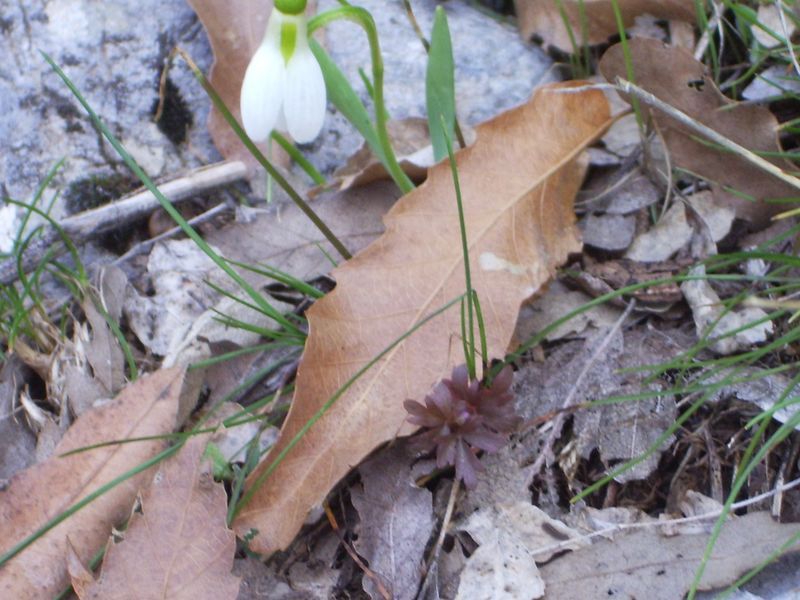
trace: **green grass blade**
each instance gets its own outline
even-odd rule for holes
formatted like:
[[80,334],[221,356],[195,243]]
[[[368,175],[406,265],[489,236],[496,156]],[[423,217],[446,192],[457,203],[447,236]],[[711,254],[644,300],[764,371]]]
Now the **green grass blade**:
[[463,299],[464,295],[462,294],[419,321],[403,334],[395,339],[344,383],[304,425],[268,467],[253,483],[241,499],[232,514],[234,518],[252,498],[255,493],[294,447],[305,435],[310,429],[338,400],[348,389],[370,369],[397,346],[430,321],[444,312]]
[[301,332],[254,289],[214,251],[186,221],[167,198],[163,195],[155,184],[130,155],[91,107],[72,81],[54,61],[50,56],[43,52],[44,58],[74,95],[89,115],[93,123],[114,148],[126,164],[156,198],[164,209],[198,247],[242,289],[248,294],[264,313],[287,329],[299,335]]
[[356,129],[362,136],[376,157],[384,164],[385,157],[368,112],[362,101],[356,93],[345,76],[321,46],[315,40],[309,39],[309,45],[321,67],[327,90],[329,100]]
[[426,99],[429,129],[434,152],[434,157],[437,162],[448,156],[447,141],[454,138],[455,114],[455,83],[453,49],[446,14],[442,6],[438,6],[436,9],[430,44],[426,76]]
[[326,183],[324,176],[308,161],[298,148],[276,130],[273,130],[271,136],[291,158],[295,163],[299,165],[314,182],[314,183],[323,187]]

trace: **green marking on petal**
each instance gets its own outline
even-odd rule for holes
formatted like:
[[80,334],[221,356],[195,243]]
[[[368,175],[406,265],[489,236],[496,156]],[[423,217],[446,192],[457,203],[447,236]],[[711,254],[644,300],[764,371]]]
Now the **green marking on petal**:
[[297,24],[293,21],[286,20],[281,25],[280,44],[282,56],[287,64],[294,53],[297,41]]
[[306,7],[307,1],[305,0],[275,0],[274,5],[276,9],[285,14],[292,15],[297,15],[303,13]]

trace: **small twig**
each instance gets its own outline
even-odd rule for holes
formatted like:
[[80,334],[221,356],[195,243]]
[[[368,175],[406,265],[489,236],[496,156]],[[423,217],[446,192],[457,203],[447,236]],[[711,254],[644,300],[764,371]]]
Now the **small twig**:
[[157,123],[162,119],[164,108],[166,101],[166,92],[169,70],[176,54],[176,49],[174,46],[173,48],[165,59],[159,82],[159,99],[156,112],[153,118],[153,122]]
[[783,4],[782,0],[775,0],[776,10],[777,8],[782,30],[792,64],[797,75],[800,76],[800,64],[798,64],[797,58],[793,49],[791,38],[786,21]]
[[717,2],[711,2],[714,12],[713,18],[709,22],[707,28],[704,30],[702,35],[696,46],[694,54],[695,60],[701,61],[710,42],[711,31],[717,28],[721,20],[722,12]]
[[546,462],[553,458],[553,447],[556,441],[560,437],[566,416],[566,410],[572,406],[575,397],[586,376],[608,346],[614,336],[635,307],[635,299],[631,299],[625,310],[608,332],[587,361],[566,397],[561,407],[562,411],[556,415],[546,441],[536,460],[533,464],[531,477],[534,477],[540,473]]
[[407,17],[418,38],[422,44],[427,54],[430,49],[430,44],[422,31],[416,18],[410,3],[410,0],[403,0],[403,2],[406,12]]
[[[659,219],[663,218],[670,206],[672,199],[674,185],[673,178],[673,171],[671,158],[671,154],[665,141],[663,134],[659,125],[656,121],[653,121],[654,129],[655,133],[659,138],[664,149],[664,158],[665,158],[667,174],[665,176],[660,170],[656,169],[665,179],[666,187],[665,197],[661,212]],[[650,153],[647,153],[648,159]]]
[[[536,549],[534,554],[552,553],[568,549],[574,546],[576,540],[588,541],[598,537],[608,537],[616,533],[631,530],[692,523],[719,518],[723,513],[723,509],[721,508],[704,514],[681,518],[617,524],[610,527],[593,532],[579,538],[573,538]],[[800,486],[800,477],[782,486],[777,486],[772,490],[742,501],[732,504],[728,512],[732,515],[736,511],[764,500],[777,494],[785,492],[796,487]]]
[[429,555],[425,576],[417,596],[417,600],[424,597],[426,591],[430,585],[430,580],[431,576],[435,571],[431,568],[438,560],[452,517],[458,492],[460,488],[460,479],[454,479],[451,489],[445,513],[437,540]]
[[652,94],[624,79],[618,77],[616,81],[618,87],[622,92],[633,95],[645,103],[663,112],[673,119],[698,133],[712,142],[737,155],[759,168],[795,188],[800,190],[800,179],[790,175],[778,167],[744,147],[736,143],[677,109],[664,102]]
[[704,423],[701,430],[707,449],[709,476],[711,483],[711,496],[716,502],[724,503],[724,493],[722,481],[722,469],[716,446],[712,435],[708,427],[708,423]]
[[[794,435],[794,441],[788,455],[784,457],[779,468],[776,480],[776,489],[781,487],[785,479],[787,470],[791,469],[796,464],[798,452],[800,452],[800,437]],[[784,496],[784,490],[780,490],[774,495],[771,509],[771,513],[774,518],[779,518],[782,512]]]
[[[176,226],[152,238],[142,241],[131,248],[124,254],[113,261],[112,264],[117,265],[145,253],[149,252],[155,244],[182,232],[181,227]],[[224,203],[218,205],[199,215],[187,221],[190,226],[195,227],[211,220],[231,208],[228,204]]]
[[[160,206],[159,201],[146,189],[104,206],[68,217],[59,223],[59,227],[77,244],[144,218]],[[176,203],[203,193],[211,189],[223,186],[245,178],[247,171],[246,165],[239,161],[225,161],[215,164],[198,168],[185,175],[159,185],[161,191],[171,202]],[[52,227],[46,227],[40,236],[29,245],[21,260],[23,272],[30,272],[37,266],[44,256],[60,238],[58,232]],[[9,285],[18,279],[19,274],[17,258],[13,257],[0,262],[0,285]]]
[[344,538],[344,536],[340,529],[327,501],[323,502],[323,508],[329,522],[333,530],[336,534],[345,550],[352,559],[368,578],[374,582],[381,597],[385,600],[392,600],[392,594],[388,591],[378,575],[368,567]]

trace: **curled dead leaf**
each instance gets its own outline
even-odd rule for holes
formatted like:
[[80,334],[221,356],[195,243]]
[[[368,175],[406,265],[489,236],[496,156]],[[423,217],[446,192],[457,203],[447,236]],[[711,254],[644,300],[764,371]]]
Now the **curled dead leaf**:
[[[399,163],[403,171],[416,183],[424,181],[428,170],[436,163],[430,138],[427,120],[415,116],[397,121],[389,121],[387,127],[393,147],[397,154]],[[377,158],[365,142],[358,151],[350,157],[345,165],[336,171],[330,185],[335,185],[341,190],[362,186],[381,179],[388,179],[389,175],[382,163]],[[468,145],[474,142],[475,134],[473,128],[464,125],[464,136]],[[312,190],[313,194],[319,193],[319,190]]]
[[[564,52],[572,53],[574,49],[570,38],[570,28],[578,46],[582,44],[582,36],[584,17],[586,25],[586,41],[588,45],[596,45],[607,41],[609,37],[618,33],[612,0],[514,0],[521,32],[526,40],[535,35],[541,37],[545,45],[552,45]],[[693,23],[695,19],[695,0],[618,0],[618,5],[626,27],[633,25],[637,16],[648,14],[660,19],[685,21]],[[569,25],[569,30],[560,11],[562,6]]]
[[[740,145],[755,152],[775,153],[781,150],[777,135],[778,121],[765,107],[731,101],[720,92],[703,64],[685,50],[668,46],[657,40],[640,38],[629,41],[636,84],[670,105]],[[697,174],[737,193],[727,195],[727,201],[736,211],[738,217],[750,221],[757,229],[766,226],[770,217],[787,209],[787,204],[767,201],[797,197],[796,189],[765,173],[744,159],[699,141],[696,134],[667,115],[657,111],[650,112],[668,149],[674,166]],[[604,54],[599,66],[601,72],[612,83],[619,77],[628,77],[622,47],[618,43]],[[787,162],[774,158],[764,157],[781,168],[791,167]],[[743,198],[742,194],[753,199]]]

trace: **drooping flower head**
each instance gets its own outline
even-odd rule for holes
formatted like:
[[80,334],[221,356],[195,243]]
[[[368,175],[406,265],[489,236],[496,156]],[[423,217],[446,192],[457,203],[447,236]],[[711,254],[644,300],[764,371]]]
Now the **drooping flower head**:
[[264,39],[248,65],[242,86],[240,105],[244,129],[255,142],[265,141],[276,127],[287,130],[297,143],[310,143],[319,133],[323,124],[326,108],[326,91],[321,69],[308,44],[307,25],[305,14],[306,0],[275,0],[275,7],[269,19]]

